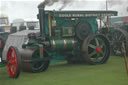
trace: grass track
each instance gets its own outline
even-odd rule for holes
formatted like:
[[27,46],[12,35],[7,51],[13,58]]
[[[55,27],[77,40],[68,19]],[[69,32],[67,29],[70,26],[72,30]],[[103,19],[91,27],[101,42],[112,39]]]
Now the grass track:
[[6,67],[4,68],[0,68],[0,85],[128,85],[128,76],[126,74],[124,62],[124,58],[120,57],[116,56],[118,57],[110,57],[109,61],[105,64],[101,65],[69,65],[65,63],[56,63],[52,65],[51,64],[49,68],[46,72],[40,73],[31,73],[21,72],[21,74],[19,78],[17,79],[12,79],[8,77],[8,75]]

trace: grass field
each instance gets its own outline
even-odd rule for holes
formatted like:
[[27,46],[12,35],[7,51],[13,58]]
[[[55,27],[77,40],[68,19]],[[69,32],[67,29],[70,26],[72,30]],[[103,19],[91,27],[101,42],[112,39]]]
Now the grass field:
[[128,76],[126,74],[124,62],[124,58],[120,57],[116,56],[118,57],[110,57],[110,58],[106,64],[100,65],[69,65],[65,63],[58,63],[50,65],[48,70],[46,72],[40,73],[31,73],[21,72],[21,74],[19,78],[17,79],[13,79],[8,77],[7,69],[5,68],[0,68],[0,85],[128,85]]

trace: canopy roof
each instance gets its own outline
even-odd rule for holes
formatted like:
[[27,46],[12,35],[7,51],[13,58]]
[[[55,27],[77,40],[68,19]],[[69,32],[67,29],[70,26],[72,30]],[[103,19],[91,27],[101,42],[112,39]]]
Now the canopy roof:
[[117,16],[117,11],[45,11],[48,12],[52,12],[53,13],[52,16],[57,17],[94,17],[107,16]]

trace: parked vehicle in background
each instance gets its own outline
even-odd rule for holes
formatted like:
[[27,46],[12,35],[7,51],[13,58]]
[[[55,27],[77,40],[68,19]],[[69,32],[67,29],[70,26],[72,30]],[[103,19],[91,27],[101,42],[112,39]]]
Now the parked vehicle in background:
[[118,56],[122,55],[122,42],[124,42],[126,50],[127,53],[128,49],[128,16],[116,16],[112,17],[108,17],[110,18],[105,22],[109,21],[109,24],[111,21],[111,26],[110,24],[109,29],[103,28],[102,27],[102,32],[109,40],[111,47],[111,55]]
[[39,21],[36,19],[17,19],[13,20],[13,21],[11,25],[11,32],[15,32],[25,30],[32,30],[39,29]]
[[19,31],[28,30],[32,30],[39,29],[39,23],[37,19],[17,19],[13,20],[13,21],[10,27],[9,23],[8,16],[4,15],[1,15],[0,18],[0,56],[2,56],[2,52],[4,48],[5,43],[8,38],[9,35],[13,33],[15,33]]
[[10,28],[8,16],[4,14],[0,14],[0,32],[10,32]]
[[1,55],[1,51],[2,51],[6,40],[10,32],[10,28],[9,19],[7,15],[5,14],[0,14],[0,57]]

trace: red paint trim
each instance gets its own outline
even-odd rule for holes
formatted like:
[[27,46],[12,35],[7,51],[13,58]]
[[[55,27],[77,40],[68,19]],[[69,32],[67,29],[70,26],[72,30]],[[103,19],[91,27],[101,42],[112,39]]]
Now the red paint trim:
[[[15,77],[18,70],[18,66],[16,53],[14,49],[15,48],[10,48],[12,49],[9,49],[7,56],[7,61],[8,59],[9,63],[7,66],[9,75],[10,75],[10,77],[14,78]],[[13,53],[13,54],[12,55],[12,53]]]
[[40,47],[40,51],[43,52],[43,47]]
[[96,51],[97,53],[101,53],[102,49],[98,46],[97,48],[96,46]]

